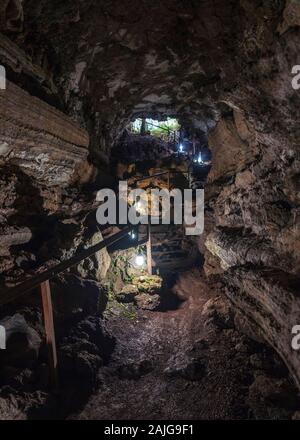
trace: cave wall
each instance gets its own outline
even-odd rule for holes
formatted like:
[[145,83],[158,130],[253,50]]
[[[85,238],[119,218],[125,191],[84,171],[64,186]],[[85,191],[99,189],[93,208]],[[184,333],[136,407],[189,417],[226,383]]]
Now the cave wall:
[[[202,130],[206,130],[213,125],[218,113],[218,106],[214,98],[220,86],[225,87],[228,82],[232,83],[232,62],[225,61],[228,52],[234,58],[235,46],[234,41],[240,31],[239,15],[240,9],[239,2],[201,2],[169,0],[160,3],[132,0],[121,1],[101,0],[54,2],[27,0],[23,3],[24,19],[22,31],[17,34],[16,41],[31,56],[33,63],[47,68],[49,76],[60,91],[67,112],[87,129],[90,135],[90,147],[95,163],[108,162],[112,145],[131,118],[145,113],[175,115]],[[222,67],[229,71],[225,74],[221,72]]]
[[0,40],[0,48],[1,60],[7,71],[6,89],[0,91],[0,165],[1,169],[0,184],[1,189],[0,236],[0,256],[1,284],[15,281],[28,271],[44,264],[53,257],[60,257],[76,248],[76,235],[84,232],[84,218],[93,205],[93,193],[89,194],[84,191],[84,186],[89,182],[93,181],[97,173],[89,158],[89,134],[67,115],[51,104],[58,101],[55,97],[58,91],[47,78],[46,71],[31,62],[30,57],[9,39],[1,35]]
[[[8,68],[9,80],[28,92],[67,114],[89,134],[89,153],[93,163],[98,169],[109,162],[111,148],[131,117],[154,112],[178,116],[181,121],[209,134],[209,141],[213,154],[213,165],[206,190],[207,213],[205,234],[199,241],[205,253],[205,269],[208,277],[217,277],[222,280],[226,293],[238,312],[237,320],[247,331],[271,344],[282,355],[299,386],[299,360],[290,347],[290,330],[299,318],[299,114],[300,94],[291,87],[291,70],[293,65],[300,64],[298,49],[300,17],[299,2],[292,0],[239,0],[191,1],[167,0],[163,2],[98,0],[73,0],[49,2],[45,0],[6,0],[2,4],[0,30],[4,34],[0,41],[1,59]],[[27,173],[16,190],[20,175],[20,166],[16,172],[4,173],[4,190],[11,196],[11,204],[20,216],[26,228],[30,220],[24,216],[22,205],[32,200],[21,186],[28,185]],[[85,211],[91,208],[78,186],[73,187],[69,180],[65,194],[69,202],[82,198],[78,206]],[[69,177],[74,175],[78,160],[85,162],[86,149],[78,144],[72,151]],[[47,166],[42,164],[42,175],[35,174],[30,185],[44,192]],[[50,146],[52,161],[57,152],[57,143],[51,132],[45,135]],[[30,229],[21,230],[17,243],[25,243],[30,237]],[[36,157],[27,157],[26,173],[36,162]],[[68,210],[67,222],[73,223],[77,213]],[[70,244],[76,240],[77,228],[69,232]],[[84,178],[91,179],[89,165],[83,173]],[[27,140],[21,137],[22,146],[27,149]],[[66,200],[52,205],[64,207]],[[15,203],[19,193],[23,203]],[[39,221],[48,215],[41,211]],[[6,198],[1,202],[5,209],[8,202]],[[58,249],[66,244],[56,243]],[[24,159],[17,164],[24,166]]]
[[297,189],[299,182],[299,151],[293,142],[277,147],[275,143],[267,146],[260,140],[255,125],[249,124],[241,114],[234,111],[219,122],[208,138],[214,156],[213,165],[206,192],[206,200],[213,213],[207,226],[205,241],[206,255],[205,271],[208,277],[219,277],[224,283],[224,290],[237,311],[236,324],[249,334],[272,345],[279,353],[290,369],[299,386],[300,361],[298,353],[291,348],[291,328],[298,323],[300,314],[299,281],[300,258],[299,245],[300,234],[299,213],[299,197]]
[[279,24],[268,37],[264,28],[251,39],[247,39],[246,54],[256,51],[257,59],[254,65],[246,67],[243,73],[245,86],[240,85],[224,103],[223,115],[209,135],[209,144],[213,154],[213,164],[206,190],[208,213],[205,237],[200,241],[206,257],[205,270],[208,277],[221,279],[224,284],[224,290],[237,311],[236,324],[250,335],[271,344],[287,364],[299,387],[299,355],[291,348],[292,327],[299,323],[299,285],[299,231],[299,127],[297,121],[299,117],[299,94],[291,86],[291,67],[299,62],[299,55],[295,45],[299,35],[299,4],[287,1]]

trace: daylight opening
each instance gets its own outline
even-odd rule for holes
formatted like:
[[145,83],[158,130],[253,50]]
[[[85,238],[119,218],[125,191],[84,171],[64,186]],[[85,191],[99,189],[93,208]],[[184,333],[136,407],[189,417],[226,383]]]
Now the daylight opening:
[[180,129],[181,127],[177,119],[168,117],[165,121],[161,121],[149,118],[138,118],[133,121],[130,126],[130,131],[135,134],[148,135],[154,136],[159,138],[167,142],[176,142],[180,137]]

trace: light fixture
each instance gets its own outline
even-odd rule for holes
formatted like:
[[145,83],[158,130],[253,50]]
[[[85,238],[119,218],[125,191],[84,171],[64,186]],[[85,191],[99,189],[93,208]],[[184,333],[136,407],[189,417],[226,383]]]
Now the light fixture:
[[131,231],[127,234],[133,239],[137,238],[136,237],[136,235],[134,231]]
[[143,255],[137,255],[135,258],[135,262],[136,266],[140,267],[144,266],[145,262],[145,259]]
[[198,163],[202,163],[202,158],[201,153],[199,153],[198,162]]
[[183,152],[183,146],[184,145],[180,144],[179,149],[180,152]]

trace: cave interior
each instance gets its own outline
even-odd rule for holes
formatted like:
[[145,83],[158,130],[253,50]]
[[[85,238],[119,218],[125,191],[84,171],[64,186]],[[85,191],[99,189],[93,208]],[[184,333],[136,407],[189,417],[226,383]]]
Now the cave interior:
[[[0,0],[0,412],[0,420],[72,419],[77,420],[151,419],[155,420],[300,419],[300,345],[292,342],[294,328],[300,325],[300,134],[299,123],[300,91],[293,87],[292,67],[299,64],[300,2],[295,0],[165,0],[161,2],[146,0]],[[112,224],[99,224],[97,214],[103,189],[115,193],[120,201],[120,181],[151,198],[125,202],[126,209],[148,208],[155,199],[150,190],[188,190],[192,195],[192,211],[195,215],[196,194],[204,194],[204,227],[200,234],[188,235],[186,223],[176,223],[176,198],[168,207],[169,223],[130,225],[117,220]]]

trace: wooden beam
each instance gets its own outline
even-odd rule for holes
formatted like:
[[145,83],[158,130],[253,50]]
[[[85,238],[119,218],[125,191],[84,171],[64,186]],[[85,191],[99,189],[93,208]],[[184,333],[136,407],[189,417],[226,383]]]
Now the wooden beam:
[[74,266],[102,249],[111,245],[122,239],[123,237],[127,236],[129,231],[134,228],[130,226],[113,235],[108,237],[101,242],[91,247],[80,252],[69,259],[59,263],[52,268],[48,269],[43,272],[29,278],[25,281],[13,287],[3,289],[0,295],[0,305],[2,305],[11,302],[32,290],[40,286],[40,284],[55,277],[57,275]]
[[141,128],[140,133],[140,135],[145,136],[146,132],[146,119],[144,118],[142,118]]
[[151,275],[152,275],[152,253],[151,236],[151,227],[149,222],[148,227],[148,233],[147,250],[147,266],[148,274]]
[[53,316],[52,300],[49,279],[40,285],[41,291],[43,310],[45,329],[47,348],[48,346],[49,363],[51,382],[54,391],[58,391],[58,376],[57,367],[58,363],[57,360],[57,356],[55,336]]

